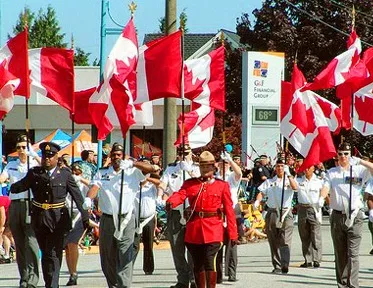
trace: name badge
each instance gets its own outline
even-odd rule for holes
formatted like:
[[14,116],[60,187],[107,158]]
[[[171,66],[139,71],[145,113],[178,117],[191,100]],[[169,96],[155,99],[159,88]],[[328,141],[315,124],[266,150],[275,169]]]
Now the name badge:
[[[355,185],[360,185],[358,186],[362,185],[362,178],[360,177],[352,177],[352,184]],[[349,184],[350,182],[350,178],[351,177],[347,176],[345,178],[345,184]]]

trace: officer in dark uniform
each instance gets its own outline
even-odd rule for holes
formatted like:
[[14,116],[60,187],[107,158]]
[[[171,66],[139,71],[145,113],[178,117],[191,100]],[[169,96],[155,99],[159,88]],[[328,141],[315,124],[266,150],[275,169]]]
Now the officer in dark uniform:
[[71,228],[71,220],[65,203],[67,194],[70,193],[78,208],[81,213],[82,220],[84,224],[84,228],[88,228],[88,212],[82,209],[83,199],[71,173],[68,169],[57,167],[58,157],[58,151],[60,151],[60,146],[52,142],[43,142],[38,146],[42,151],[42,158],[41,165],[30,169],[25,177],[11,186],[11,193],[19,193],[31,188],[33,194],[31,224],[35,232],[38,243],[42,253],[42,267],[45,287],[59,287],[59,276],[62,258],[63,244],[64,236]]
[[255,168],[254,169],[254,184],[256,187],[260,186],[263,182],[271,177],[273,171],[272,170],[269,166],[268,163],[268,159],[267,155],[261,155],[259,158],[260,165],[259,165]]

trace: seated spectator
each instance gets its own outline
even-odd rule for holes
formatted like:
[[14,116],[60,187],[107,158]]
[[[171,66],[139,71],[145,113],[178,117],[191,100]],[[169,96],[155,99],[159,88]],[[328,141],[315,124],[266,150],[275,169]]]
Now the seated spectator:
[[1,262],[4,263],[11,263],[10,255],[11,239],[10,241],[11,235],[10,230],[8,224],[9,220],[8,219],[8,211],[11,201],[9,197],[7,196],[0,196],[0,243],[4,251],[3,255],[1,255]]
[[244,220],[244,226],[245,236],[247,237],[248,241],[254,242],[260,239],[267,238],[266,234],[262,232],[264,230],[265,226],[265,222],[260,212],[255,210],[251,217],[249,217]]

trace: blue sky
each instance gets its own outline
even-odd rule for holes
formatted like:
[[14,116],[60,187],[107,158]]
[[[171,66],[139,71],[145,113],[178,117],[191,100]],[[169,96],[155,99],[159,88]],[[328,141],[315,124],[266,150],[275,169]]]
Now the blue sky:
[[[99,57],[100,37],[100,28],[101,0],[0,0],[1,18],[0,23],[1,45],[4,45],[7,40],[7,35],[12,33],[12,29],[25,6],[28,6],[33,12],[37,12],[41,7],[45,12],[48,5],[51,5],[56,11],[58,20],[63,32],[66,36],[65,42],[70,43],[72,33],[74,37],[75,46],[81,48],[85,51],[91,53],[91,61]],[[251,14],[252,10],[261,6],[261,0],[177,0],[177,14],[179,15],[184,9],[188,16],[187,26],[190,33],[214,33],[222,28],[235,31],[236,19],[244,12]],[[138,0],[134,2],[138,5],[135,15],[135,24],[139,34],[139,43],[142,44],[144,34],[158,32],[159,30],[159,19],[165,15],[165,0]],[[131,1],[127,0],[110,0],[110,11],[114,20],[123,25],[127,22],[130,16],[128,5]],[[117,37],[117,36],[107,36],[106,52],[109,52]],[[119,28],[114,23],[109,20],[106,26],[112,28]]]

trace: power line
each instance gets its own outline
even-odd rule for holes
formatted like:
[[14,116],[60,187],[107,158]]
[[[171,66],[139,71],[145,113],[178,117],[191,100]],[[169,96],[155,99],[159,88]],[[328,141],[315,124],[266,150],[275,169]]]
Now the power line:
[[[318,17],[314,16],[305,10],[298,7],[292,3],[287,0],[282,0],[285,2],[289,5],[301,12],[305,14],[311,18],[328,27],[334,30],[339,33],[349,37],[350,35],[350,34],[339,29],[333,26],[322,20]],[[368,46],[372,47],[373,45],[365,41],[361,40],[361,42]]]
[[[352,11],[350,10],[352,9],[338,2],[333,0],[328,0],[333,3],[331,3],[331,4],[338,7],[343,8],[348,11]],[[355,13],[363,15],[367,17],[372,20],[373,20],[372,16],[370,15],[355,9]]]

